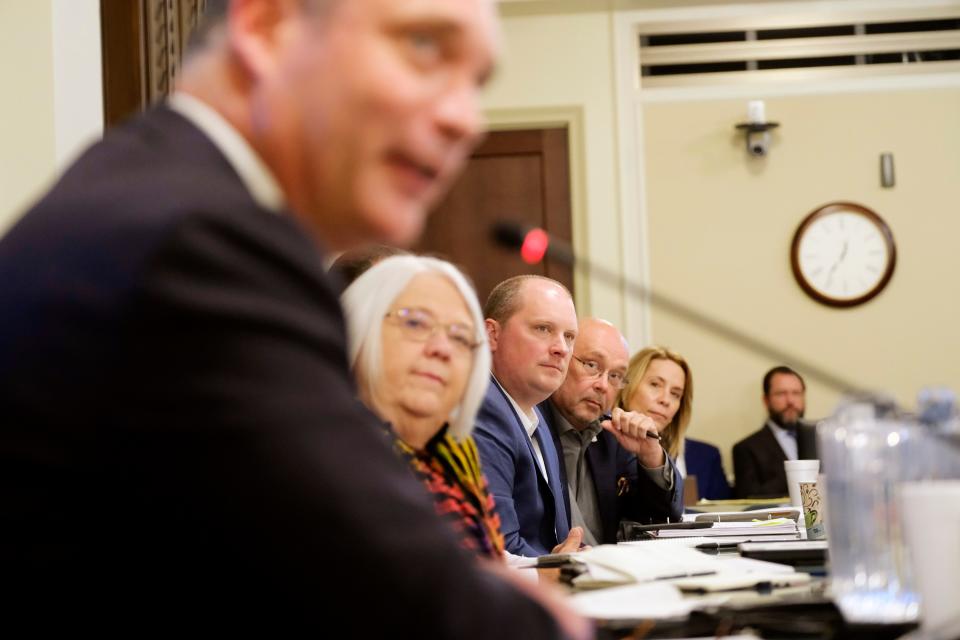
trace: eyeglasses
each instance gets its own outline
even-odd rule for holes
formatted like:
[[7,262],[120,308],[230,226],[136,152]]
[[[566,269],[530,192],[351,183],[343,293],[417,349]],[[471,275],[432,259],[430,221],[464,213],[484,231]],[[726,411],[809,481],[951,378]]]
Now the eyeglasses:
[[417,342],[427,342],[439,329],[443,329],[454,348],[465,353],[470,353],[481,344],[474,339],[475,332],[471,326],[458,323],[441,323],[429,312],[422,309],[401,308],[385,314],[385,318],[397,324],[406,337]]
[[590,360],[585,360],[574,355],[573,358],[579,362],[584,373],[589,378],[598,378],[605,373],[608,382],[613,388],[622,389],[629,383],[623,372],[604,369],[596,361]]

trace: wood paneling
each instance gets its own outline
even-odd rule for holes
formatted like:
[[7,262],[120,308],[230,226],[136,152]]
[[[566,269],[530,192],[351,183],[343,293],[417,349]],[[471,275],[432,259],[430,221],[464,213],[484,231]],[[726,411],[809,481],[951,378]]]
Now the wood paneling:
[[101,18],[104,104],[106,126],[110,126],[162,99],[172,91],[186,45],[206,5],[206,0],[101,0]]
[[474,153],[466,169],[445,200],[431,216],[417,251],[436,254],[455,262],[472,277],[482,302],[497,283],[513,275],[533,273],[554,278],[573,290],[572,270],[567,266],[551,263],[532,265],[525,264],[516,252],[509,252],[494,245],[491,239],[491,227],[496,221],[505,220],[542,228],[568,243],[571,238],[571,211],[567,130],[563,128],[542,129],[493,132]]

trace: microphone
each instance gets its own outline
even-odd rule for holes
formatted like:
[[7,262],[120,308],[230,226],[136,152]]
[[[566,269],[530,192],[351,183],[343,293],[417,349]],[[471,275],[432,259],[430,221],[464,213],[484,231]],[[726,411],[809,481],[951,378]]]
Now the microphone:
[[553,239],[541,228],[528,228],[510,221],[498,221],[492,226],[492,231],[495,242],[503,247],[518,250],[525,263],[533,265],[540,263],[546,254],[551,258],[565,265],[574,266],[576,258],[571,247]]
[[502,247],[521,252],[521,257],[529,264],[538,264],[545,258],[557,261],[620,288],[628,294],[637,297],[725,340],[772,361],[786,364],[801,372],[806,376],[845,394],[866,394],[865,390],[843,378],[805,360],[753,337],[734,327],[704,314],[686,305],[627,279],[623,275],[577,257],[569,244],[546,233],[543,229],[528,227],[512,221],[502,220],[495,223],[492,228],[493,241]]

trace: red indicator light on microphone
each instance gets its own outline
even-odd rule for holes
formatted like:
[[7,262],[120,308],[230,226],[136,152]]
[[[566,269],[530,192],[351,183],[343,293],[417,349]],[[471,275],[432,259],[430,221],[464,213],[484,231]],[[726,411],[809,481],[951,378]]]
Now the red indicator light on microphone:
[[529,264],[536,264],[541,262],[547,250],[549,243],[549,238],[547,234],[544,230],[538,228],[534,228],[527,233],[521,248],[521,256],[524,261]]

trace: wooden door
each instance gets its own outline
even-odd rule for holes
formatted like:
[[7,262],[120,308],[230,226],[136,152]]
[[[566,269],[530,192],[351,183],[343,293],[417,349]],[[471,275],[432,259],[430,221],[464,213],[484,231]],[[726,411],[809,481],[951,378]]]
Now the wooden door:
[[549,233],[567,242],[571,241],[571,210],[568,151],[568,136],[566,127],[493,132],[475,151],[466,169],[445,200],[431,216],[416,251],[438,255],[458,264],[473,279],[482,303],[496,284],[510,276],[527,273],[543,275],[556,279],[573,291],[572,270],[566,266],[547,262],[531,266],[522,261],[517,252],[509,252],[495,245],[491,238],[491,227],[496,221],[505,220],[543,228]]

